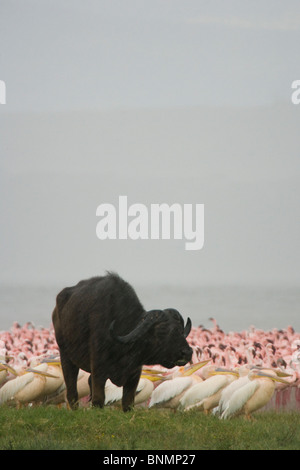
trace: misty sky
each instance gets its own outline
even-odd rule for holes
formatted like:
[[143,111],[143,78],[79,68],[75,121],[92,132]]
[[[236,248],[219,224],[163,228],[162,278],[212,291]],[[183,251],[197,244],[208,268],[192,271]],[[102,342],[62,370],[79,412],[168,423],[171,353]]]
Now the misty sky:
[[[0,3],[0,80],[6,81],[6,105],[0,105],[0,206],[1,213],[0,282],[70,283],[112,269],[133,282],[183,283],[204,284],[216,283],[299,284],[300,107],[291,103],[292,81],[299,79],[300,5],[299,1],[219,1],[207,2],[198,0],[102,1],[13,0]],[[156,241],[99,241],[96,236],[96,207],[103,202],[117,204],[119,195],[127,195],[130,203],[203,203],[205,207],[205,248],[197,252],[184,250],[184,240]]]
[[8,89],[6,112],[18,109],[31,110],[99,108],[104,109],[116,108],[214,105],[251,105],[289,100],[291,82],[298,77],[299,67],[300,5],[297,0],[228,1],[174,0],[140,0],[116,1],[90,0],[85,1],[71,0],[58,1],[12,0],[0,4],[1,79],[6,81]]

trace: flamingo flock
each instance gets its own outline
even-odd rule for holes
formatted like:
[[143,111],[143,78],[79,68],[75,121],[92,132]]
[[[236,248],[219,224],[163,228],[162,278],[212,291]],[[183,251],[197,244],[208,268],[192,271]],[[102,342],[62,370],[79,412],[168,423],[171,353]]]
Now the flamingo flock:
[[[222,419],[226,419],[243,414],[249,418],[253,412],[271,403],[274,409],[283,395],[294,398],[292,409],[300,411],[300,336],[290,325],[285,329],[265,331],[252,327],[245,331],[224,333],[215,320],[211,318],[212,328],[193,327],[187,339],[193,350],[192,364],[168,370],[160,366],[144,366],[136,394],[135,404],[141,406],[178,409],[184,411],[195,408],[206,413],[212,412]],[[6,403],[12,406],[18,406],[44,404],[67,405],[65,385],[59,358],[59,352],[52,325],[48,328],[36,328],[30,321],[22,326],[15,321],[9,331],[0,331],[0,405]],[[77,385],[80,399],[83,406],[87,405],[90,391],[88,381],[89,374],[80,370]],[[122,390],[107,380],[105,406],[119,405]]]

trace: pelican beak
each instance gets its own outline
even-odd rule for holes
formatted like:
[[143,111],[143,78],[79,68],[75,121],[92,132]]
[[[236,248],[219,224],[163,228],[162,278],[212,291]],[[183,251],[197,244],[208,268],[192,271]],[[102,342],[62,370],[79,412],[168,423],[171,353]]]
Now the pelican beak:
[[290,384],[291,383],[277,376],[275,377],[266,373],[260,372],[256,372],[258,373],[254,375],[254,377],[259,378],[268,378],[274,381],[286,384]]
[[61,361],[57,358],[45,358],[41,360],[41,363],[46,363],[50,365],[61,365]]
[[39,371],[35,369],[31,368],[27,368],[26,371],[27,372],[32,372],[46,377],[53,378],[59,378],[59,377],[52,374],[50,374],[46,372]]
[[183,375],[185,376],[189,376],[191,375],[198,370],[203,367],[209,362],[210,362],[210,358],[209,360],[202,361],[197,363],[190,366],[184,371]]
[[153,382],[158,381],[164,380],[164,378],[160,376],[152,375],[143,374],[139,377],[142,378],[144,378],[149,380]]
[[17,376],[18,374],[13,367],[10,366],[6,364],[2,364],[1,362],[0,367],[0,371],[1,369],[3,370],[7,370],[7,371],[12,373],[13,375]]
[[276,373],[278,377],[292,377],[292,375],[284,372],[280,370],[275,370]]
[[47,360],[47,364],[50,365],[57,366],[61,366],[61,362],[59,361],[50,361],[48,362]]
[[163,373],[162,372],[162,371],[155,369],[147,368],[143,368],[142,371],[142,373],[145,373],[149,375],[154,374],[154,375],[159,374]]
[[286,373],[284,372],[279,369],[275,369],[267,367],[260,366],[260,367],[255,366],[251,367],[254,369],[263,370],[267,370],[274,371],[278,377],[291,377],[291,374]]
[[216,368],[216,369],[210,372],[209,373],[210,376],[217,375],[233,375],[239,377],[239,375],[238,371],[234,370],[227,369],[223,368]]

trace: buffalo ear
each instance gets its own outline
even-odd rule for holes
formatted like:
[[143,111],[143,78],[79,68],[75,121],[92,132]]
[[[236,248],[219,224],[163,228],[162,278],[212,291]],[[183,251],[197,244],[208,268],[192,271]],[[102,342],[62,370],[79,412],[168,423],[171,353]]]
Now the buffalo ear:
[[184,333],[185,339],[189,334],[191,330],[192,324],[192,323],[189,317],[188,318],[186,324],[184,328]]

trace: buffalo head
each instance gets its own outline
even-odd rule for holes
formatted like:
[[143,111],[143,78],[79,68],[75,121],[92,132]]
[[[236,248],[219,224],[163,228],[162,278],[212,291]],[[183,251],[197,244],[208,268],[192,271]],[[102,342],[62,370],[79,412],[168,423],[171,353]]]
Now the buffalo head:
[[115,326],[115,320],[110,324],[110,333],[113,339],[121,344],[130,346],[137,351],[142,351],[142,360],[143,364],[160,364],[167,368],[171,368],[184,365],[192,360],[192,350],[188,344],[186,339],[190,332],[192,325],[190,317],[184,326],[184,321],[180,313],[176,309],[169,308],[164,310],[153,310],[146,312],[142,319],[134,329],[129,333],[123,336],[116,335],[114,330]]

